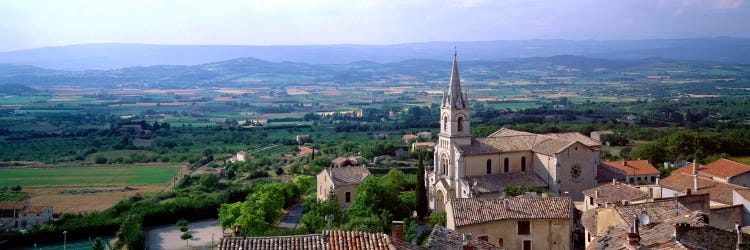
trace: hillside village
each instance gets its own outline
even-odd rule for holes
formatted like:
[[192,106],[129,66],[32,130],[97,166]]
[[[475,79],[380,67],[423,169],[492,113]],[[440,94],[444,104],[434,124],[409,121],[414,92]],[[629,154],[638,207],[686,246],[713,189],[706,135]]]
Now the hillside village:
[[[668,177],[661,180],[659,171],[648,160],[628,160],[602,161],[600,147],[611,131],[595,131],[589,136],[578,133],[537,134],[503,128],[485,137],[472,137],[469,100],[462,91],[457,62],[454,58],[450,84],[441,104],[441,127],[434,148],[426,148],[434,154],[434,163],[422,172],[429,208],[433,215],[445,213],[445,222],[423,231],[427,240],[422,244],[404,236],[404,221],[392,221],[390,234],[329,229],[317,234],[274,237],[223,237],[218,249],[512,249],[750,249],[750,188],[750,166],[722,158],[705,165],[693,163],[678,168]],[[357,186],[372,175],[358,159],[337,158],[317,176],[317,199],[323,200],[335,198],[338,205],[345,209],[351,205],[359,190]],[[424,142],[414,142],[413,150],[424,148]],[[240,236],[242,228],[235,226],[233,236]],[[404,135],[404,140],[416,139],[418,135]]]

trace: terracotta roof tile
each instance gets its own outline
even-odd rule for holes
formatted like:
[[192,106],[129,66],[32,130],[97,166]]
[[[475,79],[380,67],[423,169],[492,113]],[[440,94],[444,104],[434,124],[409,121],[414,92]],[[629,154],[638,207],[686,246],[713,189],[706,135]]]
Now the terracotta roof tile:
[[675,199],[671,199],[667,200],[664,200],[642,203],[626,205],[627,206],[616,206],[615,209],[620,215],[622,219],[628,223],[631,227],[635,216],[639,216],[644,213],[648,215],[651,221],[661,221],[681,215],[692,212],[692,211],[684,206]]
[[630,160],[628,161],[613,161],[603,162],[604,165],[624,171],[628,175],[657,175],[661,172],[658,170],[646,160]]
[[28,206],[28,201],[0,201],[0,210],[21,210],[26,206]]
[[409,249],[421,249],[420,247],[406,243],[400,242],[394,242],[391,237],[383,233],[373,233],[350,231],[329,230],[319,234],[267,237],[237,237],[221,238],[218,250],[237,250],[241,249],[246,250],[306,250],[310,249],[327,250],[347,250],[351,249],[374,250]]
[[[613,184],[611,182],[606,184],[593,188],[582,191],[584,195],[594,198],[594,201],[599,204],[615,203],[616,202],[625,200],[630,201],[635,201],[644,199],[648,198],[647,193],[639,189],[623,183],[619,183]],[[596,194],[598,190],[598,199]]]
[[546,134],[542,135],[502,128],[489,136],[485,138],[472,138],[471,144],[459,147],[466,154],[484,154],[504,152],[527,151],[531,151],[548,155],[552,155],[560,152],[578,142],[588,147],[599,146],[599,142],[581,134],[577,133]]
[[487,199],[477,198],[459,198],[451,200],[455,226],[462,226],[506,219],[568,219],[572,218],[573,201],[568,197],[550,198],[510,197],[507,200],[508,207],[504,207],[504,198]]
[[335,185],[339,185],[356,184],[362,182],[370,173],[368,169],[364,167],[344,167],[340,168],[327,168],[324,170],[328,172]]
[[736,162],[726,159],[722,158],[706,165],[705,164],[705,169],[701,171],[707,174],[719,177],[725,178],[739,175],[745,173],[750,172],[750,166],[749,166]]
[[463,250],[465,245],[474,247],[477,250],[499,250],[500,248],[488,242],[483,241],[470,238],[464,238],[464,234],[458,232],[438,225],[435,225],[429,236],[427,244],[429,249],[459,250]]
[[552,133],[548,134],[544,134],[547,136],[554,137],[561,140],[570,141],[576,141],[580,142],[585,145],[591,147],[600,146],[601,142],[590,137],[579,133]]
[[672,175],[660,181],[659,186],[683,193],[687,189],[691,189],[693,194],[709,194],[710,200],[724,204],[732,204],[732,190],[744,190],[748,188],[712,180],[712,179],[700,176],[698,178],[698,191],[693,190],[694,185],[693,176],[688,174],[680,173],[673,173]]

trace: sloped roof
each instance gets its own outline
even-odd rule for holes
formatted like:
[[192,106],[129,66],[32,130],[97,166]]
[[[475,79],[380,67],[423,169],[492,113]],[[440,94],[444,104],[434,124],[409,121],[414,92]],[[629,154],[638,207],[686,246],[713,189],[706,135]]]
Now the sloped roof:
[[548,155],[552,155],[560,152],[578,142],[587,147],[599,146],[599,142],[583,135],[576,133],[546,134],[542,135],[502,128],[485,138],[472,138],[471,144],[458,147],[463,153],[471,155],[520,151],[531,151]]
[[343,157],[338,157],[331,161],[334,164],[342,164],[348,161],[348,159]]
[[327,250],[352,249],[375,250],[410,249],[419,249],[420,247],[401,242],[394,242],[389,235],[381,233],[373,233],[350,231],[327,230],[322,234],[264,237],[239,237],[221,238],[219,245],[219,250],[306,250]]
[[328,172],[335,185],[357,184],[363,181],[366,177],[370,175],[370,171],[364,167],[344,167],[340,168],[327,168],[324,170]]
[[[459,198],[451,200],[455,226],[463,226],[507,219],[572,219],[573,201],[568,197],[545,198],[537,197],[510,197],[508,198],[496,198],[492,199],[472,198]],[[504,206],[504,199],[507,199],[507,207]]]
[[745,165],[740,163],[723,158],[719,159],[706,165],[705,166],[704,170],[698,170],[707,174],[715,176],[724,178],[731,177],[750,172],[750,166]]
[[603,162],[604,165],[624,171],[628,175],[657,175],[661,172],[658,170],[646,160],[629,160],[627,161],[613,161]]
[[[640,241],[640,245],[641,249],[693,249],[682,244],[682,238],[677,238],[673,235],[675,230],[674,225],[677,223],[685,223],[697,227],[707,227],[702,214],[693,212],[689,212],[659,220],[654,220],[648,225],[641,225],[639,229]],[[609,228],[603,235],[597,237],[586,249],[606,250],[613,249],[632,249],[626,238],[626,233],[629,233],[628,225],[620,225]],[[712,242],[706,242],[703,243],[704,249],[711,246]]]
[[465,239],[463,234],[453,230],[443,227],[439,225],[435,225],[429,236],[427,244],[429,249],[461,250],[463,250],[465,246],[470,246],[477,250],[499,250],[500,248],[488,242],[474,239],[472,238]]
[[681,173],[673,173],[672,175],[660,181],[659,186],[680,192],[690,189],[693,194],[709,194],[710,200],[724,204],[733,204],[732,191],[735,190],[744,190],[749,188],[717,181],[701,176],[698,177],[698,191],[694,190],[694,184],[693,175]]
[[[593,188],[585,190],[582,193],[587,196],[594,198],[594,201],[599,204],[613,203],[624,200],[631,201],[635,201],[644,199],[648,198],[647,193],[639,189],[623,183],[618,183],[612,184],[611,182],[606,184]],[[598,190],[598,196],[597,198],[596,192]]]
[[506,186],[514,184],[521,184],[525,186],[540,187],[547,187],[547,184],[538,176],[532,171],[523,171],[521,172],[515,172],[469,177],[464,177],[464,178],[470,186],[474,182],[476,182],[476,190],[480,193],[499,193],[503,192]]
[[24,211],[24,212],[29,213],[43,213],[46,208],[49,208],[49,206],[28,206]]
[[26,200],[22,200],[24,201],[0,201],[0,210],[20,210],[27,206],[28,205],[28,201]]
[[681,204],[675,199],[670,199],[668,200],[663,200],[620,206],[616,206],[615,209],[624,221],[626,221],[628,225],[632,226],[635,218],[643,213],[647,214],[651,221],[661,221],[681,215],[692,212],[692,211]]

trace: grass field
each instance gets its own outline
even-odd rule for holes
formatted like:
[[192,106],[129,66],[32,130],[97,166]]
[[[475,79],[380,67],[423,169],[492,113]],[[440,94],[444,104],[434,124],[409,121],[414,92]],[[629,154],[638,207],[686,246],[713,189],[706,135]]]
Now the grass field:
[[139,185],[160,184],[167,183],[177,173],[180,166],[167,166],[163,167],[147,166],[141,167],[92,167],[70,168],[47,168],[35,169],[31,168],[9,169],[0,169],[0,186],[11,186],[20,185],[24,187],[77,186],[120,185]]

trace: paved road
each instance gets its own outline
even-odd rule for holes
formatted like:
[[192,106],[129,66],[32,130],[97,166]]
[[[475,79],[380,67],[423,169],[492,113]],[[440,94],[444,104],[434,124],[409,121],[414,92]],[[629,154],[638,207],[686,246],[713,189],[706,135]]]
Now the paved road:
[[284,217],[279,224],[279,229],[288,229],[292,230],[297,228],[299,226],[301,219],[303,208],[303,207],[302,203],[298,203],[287,210],[287,214]]

